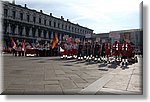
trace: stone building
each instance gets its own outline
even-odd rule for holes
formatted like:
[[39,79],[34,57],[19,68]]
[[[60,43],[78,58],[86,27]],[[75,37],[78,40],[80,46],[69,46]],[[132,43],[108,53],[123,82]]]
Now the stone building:
[[95,36],[95,40],[101,43],[108,42],[109,42],[109,33],[100,33],[93,35]]
[[20,5],[16,5],[15,3],[11,3],[4,1],[2,3],[3,7],[3,11],[2,16],[3,22],[2,26],[3,32],[3,39],[4,46],[8,47],[10,42],[10,38],[12,37],[17,43],[22,41],[23,38],[27,42],[33,43],[37,42],[46,43],[46,42],[50,43],[55,35],[57,34],[59,41],[62,41],[64,35],[68,35],[73,38],[79,38],[80,40],[84,40],[85,38],[85,34],[93,34],[93,30],[86,27],[80,26],[79,24],[75,24],[70,22],[69,19],[65,20],[64,19],[62,15],[60,18],[58,18],[53,16],[51,12],[49,15],[43,13],[43,12],[41,9],[39,12],[35,10],[29,9],[25,3],[24,7]]
[[128,29],[130,30],[125,30],[113,31],[109,32],[109,38],[111,39],[111,43],[112,43],[116,40],[120,41],[121,44],[124,40],[128,40],[126,41],[130,42],[135,45],[135,50],[142,52],[143,50],[143,30],[141,29]]

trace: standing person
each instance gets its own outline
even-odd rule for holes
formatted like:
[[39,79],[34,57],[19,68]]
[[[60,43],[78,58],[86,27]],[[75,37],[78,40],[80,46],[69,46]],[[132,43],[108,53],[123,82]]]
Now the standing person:
[[78,48],[78,57],[77,55],[78,59],[78,60],[82,60],[83,59],[83,55],[82,50],[83,50],[83,46],[82,42],[80,42]]
[[96,42],[94,48],[94,59],[95,57],[94,61],[100,60],[100,44],[97,43],[99,42]]
[[102,60],[105,61],[105,43],[102,44],[101,54]]
[[39,56],[42,57],[42,53],[43,47],[42,49],[42,44],[40,44],[39,49]]
[[88,53],[87,49],[87,45],[88,47],[87,42],[85,42],[84,47],[84,59],[86,59],[88,55],[88,54],[87,51]]
[[12,48],[13,56],[17,56],[17,48],[16,50],[17,46],[14,40],[13,39],[12,37],[11,46]]
[[60,45],[60,57],[62,60],[65,56],[64,57],[65,53],[63,52],[65,52],[64,48],[65,50],[64,46],[64,42],[61,42]]
[[64,48],[64,58],[66,58],[67,60],[68,50],[68,45],[65,41]]
[[105,45],[105,50],[106,58],[105,62],[110,63],[109,57],[111,56],[111,44],[106,42]]
[[35,46],[36,53],[36,57],[40,56],[39,55],[39,44],[38,42]]
[[47,56],[50,56],[50,44],[48,42],[47,47]]
[[22,49],[21,44],[19,44],[18,47],[17,51],[18,49],[18,56],[21,56],[21,47]]
[[122,66],[127,66],[128,64],[128,57],[130,53],[130,49],[131,45],[126,41],[122,44],[122,49],[121,53],[122,57]]
[[46,57],[46,46],[47,45],[43,44],[43,57]]
[[87,55],[86,60],[89,60],[90,58],[91,50],[91,46],[89,41],[87,44],[87,49],[86,47],[87,51],[86,49],[87,53],[86,51]]
[[23,39],[22,41],[22,46],[21,50],[22,56],[24,56],[25,50],[25,44]]
[[77,58],[77,54],[78,46],[76,42],[75,42],[73,46],[73,57],[76,58]]
[[121,46],[120,48],[121,44],[117,41],[116,40],[112,46],[112,55],[115,56],[115,61],[119,60],[121,49],[120,50]]
[[50,50],[50,56],[52,56],[52,47],[51,42],[49,46]]

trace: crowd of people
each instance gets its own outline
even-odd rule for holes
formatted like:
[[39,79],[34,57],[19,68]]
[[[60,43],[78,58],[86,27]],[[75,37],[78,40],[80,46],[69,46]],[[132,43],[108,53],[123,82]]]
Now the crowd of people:
[[122,64],[126,66],[129,60],[127,59],[131,59],[134,58],[134,62],[137,62],[137,58],[135,56],[134,49],[134,45],[126,41],[122,42],[124,43],[118,43],[120,42],[116,41],[112,44],[113,43],[107,42],[102,43],[95,41],[96,42],[84,41],[85,42],[69,40],[63,41],[61,43],[57,43],[55,47],[53,48],[52,49],[52,44],[47,43],[43,44],[37,43],[27,43],[26,41],[26,44],[23,42],[19,44],[16,45],[12,40],[13,44],[12,42],[13,47],[11,47],[10,53],[11,53],[15,56],[34,56],[41,57],[56,56],[60,56],[62,60],[63,59],[68,59],[75,58],[79,60],[94,61],[98,61],[98,62],[102,61],[109,64],[112,58],[116,61],[122,61]]
[[12,53],[13,56],[35,56],[39,57],[58,56],[59,54],[59,47],[57,46],[53,49],[51,48],[51,44],[41,44],[37,43],[39,44],[30,43],[26,43],[24,48],[23,46],[22,48],[22,44],[18,44],[15,48],[10,47],[8,48],[4,48],[3,51],[5,53]]
[[103,43],[95,42],[94,43],[90,42],[79,42],[78,44],[66,43],[62,43],[60,46],[60,52],[61,58],[65,59],[76,58],[79,60],[94,61],[102,62],[100,61],[102,61],[106,63],[110,63],[111,59],[110,61],[111,57],[114,61],[118,61],[122,62],[122,65],[127,65],[129,61],[129,59],[133,59],[132,62],[137,62],[137,57],[135,56],[134,49],[134,45],[126,41],[123,42],[125,43],[120,43],[117,41],[116,41],[112,44],[108,42]]

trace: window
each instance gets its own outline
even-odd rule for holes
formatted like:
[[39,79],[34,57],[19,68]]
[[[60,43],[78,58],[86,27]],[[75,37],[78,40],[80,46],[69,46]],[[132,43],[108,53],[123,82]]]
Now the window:
[[38,37],[41,37],[41,30],[39,28],[38,33]]
[[60,23],[58,23],[58,28],[60,28]]
[[4,16],[7,17],[8,15],[8,10],[6,9],[4,9]]
[[51,26],[51,21],[49,21],[49,26]]
[[12,25],[12,33],[15,34],[15,25]]
[[29,36],[29,27],[26,27],[25,31],[26,29],[26,36]]
[[39,18],[39,22],[41,25],[41,18]]
[[46,30],[44,30],[44,38],[46,38],[46,34],[47,34]]
[[36,30],[34,28],[33,31],[33,37],[35,37]]
[[7,25],[8,24],[4,23],[4,34],[8,33],[7,32]]
[[52,32],[50,31],[48,32],[49,38],[50,40],[51,38],[51,36]]
[[56,22],[54,22],[54,27],[56,27]]
[[23,29],[22,26],[19,26],[18,29],[20,37],[21,36],[22,36]]
[[69,29],[70,31],[70,27],[69,25]]
[[63,30],[64,26],[62,23],[62,28]]
[[67,29],[67,24],[65,27],[66,31]]
[[27,20],[29,23],[30,18],[29,14],[28,16],[27,14]]
[[44,25],[46,25],[46,20],[44,20]]
[[36,20],[36,17],[33,17],[33,21],[35,24]]
[[16,13],[15,11],[12,11],[12,18],[15,19]]
[[23,20],[23,13],[20,13],[20,20]]

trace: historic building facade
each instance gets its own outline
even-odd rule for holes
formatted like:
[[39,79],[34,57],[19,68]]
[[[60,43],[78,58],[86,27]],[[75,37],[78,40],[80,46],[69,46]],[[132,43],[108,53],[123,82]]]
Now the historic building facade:
[[121,43],[125,40],[127,40],[129,42],[133,43],[135,45],[135,49],[139,51],[143,52],[143,30],[141,29],[131,29],[127,30],[113,31],[109,32],[109,38],[111,39],[111,43],[112,43],[117,40],[118,41],[122,42]]
[[71,23],[67,18],[66,22],[63,17],[57,18],[52,15],[52,13],[49,14],[51,15],[44,14],[42,10],[39,12],[35,10],[29,9],[25,3],[25,5],[24,7],[20,5],[16,5],[15,3],[11,3],[4,1],[2,2],[3,8],[3,15],[2,13],[3,21],[2,27],[3,31],[3,38],[4,46],[9,46],[10,38],[12,37],[17,42],[21,42],[23,38],[24,39],[28,42],[32,43],[39,42],[44,42],[42,43],[48,42],[50,43],[55,35],[57,34],[59,41],[62,41],[64,36],[64,35],[68,35],[73,38],[79,38],[80,40],[84,40],[86,34],[93,34],[93,30],[86,27],[81,26],[77,24]]

